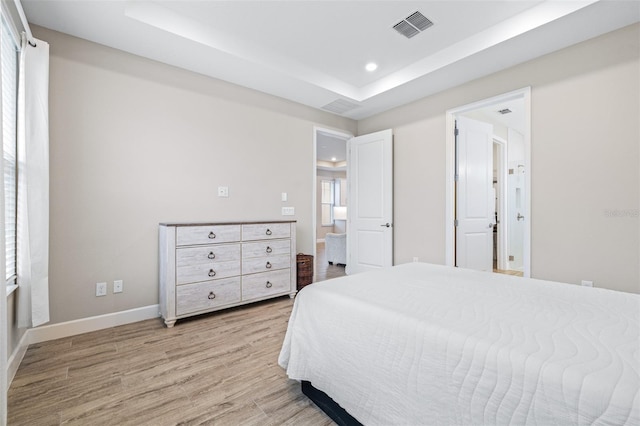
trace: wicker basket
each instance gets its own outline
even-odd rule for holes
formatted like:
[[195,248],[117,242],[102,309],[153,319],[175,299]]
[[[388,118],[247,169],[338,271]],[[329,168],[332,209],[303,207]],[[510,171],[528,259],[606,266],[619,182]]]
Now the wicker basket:
[[297,290],[301,289],[307,285],[312,283],[313,279],[313,255],[309,255],[298,253],[297,256]]

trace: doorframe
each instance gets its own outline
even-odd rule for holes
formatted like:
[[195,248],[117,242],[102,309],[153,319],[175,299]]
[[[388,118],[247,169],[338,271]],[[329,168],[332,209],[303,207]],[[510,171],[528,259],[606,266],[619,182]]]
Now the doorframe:
[[507,224],[506,218],[507,206],[506,199],[507,159],[507,141],[497,135],[493,135],[493,143],[498,146],[498,157],[497,166],[498,182],[496,194],[498,200],[497,205],[497,210],[499,219],[497,229],[496,254],[497,252],[497,265],[498,269],[507,269],[508,264],[507,259],[507,233],[504,232]]
[[[316,244],[317,236],[317,138],[319,133],[323,133],[330,136],[336,137],[340,139],[344,139],[346,150],[347,141],[355,136],[348,131],[340,130],[336,130],[318,126],[313,126],[313,145],[312,168],[312,241],[313,265],[313,271],[315,275],[317,256],[317,242]],[[349,168],[347,162],[347,177],[349,174]]]
[[454,223],[455,215],[455,117],[460,114],[508,100],[521,98],[524,100],[525,130],[524,138],[525,172],[525,224],[523,257],[524,277],[531,277],[531,86],[520,89],[447,110],[445,114],[446,128],[446,161],[445,194],[446,198],[445,207],[445,264],[449,266],[455,266],[455,228]]

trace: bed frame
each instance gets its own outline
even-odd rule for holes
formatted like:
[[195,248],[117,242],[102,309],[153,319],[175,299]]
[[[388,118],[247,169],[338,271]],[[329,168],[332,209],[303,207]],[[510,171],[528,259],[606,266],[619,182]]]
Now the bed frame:
[[306,395],[311,400],[336,423],[340,426],[364,426],[359,422],[325,393],[317,388],[313,387],[309,381],[301,381],[301,387],[302,393]]

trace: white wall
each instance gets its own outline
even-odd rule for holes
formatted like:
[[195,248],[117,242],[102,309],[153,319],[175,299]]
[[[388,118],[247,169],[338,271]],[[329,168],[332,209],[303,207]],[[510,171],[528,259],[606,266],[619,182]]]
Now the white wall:
[[632,292],[640,292],[640,238],[638,213],[640,205],[640,60],[640,23],[616,31],[358,122],[358,135],[393,127],[395,137],[394,160],[394,199],[395,263],[409,262],[414,255],[425,261],[445,264],[445,112],[450,109],[528,86],[532,86],[532,196],[532,277],[577,283],[582,279],[594,280],[596,286]]
[[[51,47],[50,102],[50,159],[51,179],[50,284],[51,322],[56,323],[149,305],[158,304],[158,223],[168,221],[230,221],[283,219],[280,207],[287,205],[296,209],[298,251],[312,253],[315,237],[312,233],[313,161],[314,125],[355,133],[356,122],[281,99],[55,32],[34,26],[35,36],[49,42]],[[95,298],[95,282],[108,281],[110,293],[105,297]],[[112,281],[124,279],[124,293],[112,295]],[[217,198],[218,185],[229,186],[229,198]],[[288,192],[288,203],[281,202],[281,192]]]
[[508,131],[508,136],[507,140],[508,144],[507,157],[507,163],[509,164],[513,163],[524,164],[525,152],[524,136],[516,130],[509,128]]

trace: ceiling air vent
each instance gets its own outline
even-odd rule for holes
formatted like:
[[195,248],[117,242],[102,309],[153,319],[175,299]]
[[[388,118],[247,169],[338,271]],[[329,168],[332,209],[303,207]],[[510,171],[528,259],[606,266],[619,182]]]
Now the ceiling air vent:
[[407,22],[403,20],[395,25],[394,26],[393,28],[401,34],[408,38],[410,38],[418,34],[419,34],[419,30],[418,30]]
[[506,114],[513,112],[510,109],[506,108],[504,109],[502,109],[497,112],[501,114],[503,115]]
[[433,25],[433,22],[431,21],[418,11],[415,12],[408,17],[407,16],[406,21],[418,29],[418,30],[423,31]]
[[425,30],[433,25],[433,22],[431,21],[418,11],[417,11],[412,14],[403,20],[394,25],[393,28],[401,34],[408,38],[410,38],[416,35]]
[[360,105],[342,99],[338,99],[322,107],[322,109],[338,114],[342,114],[358,107]]

